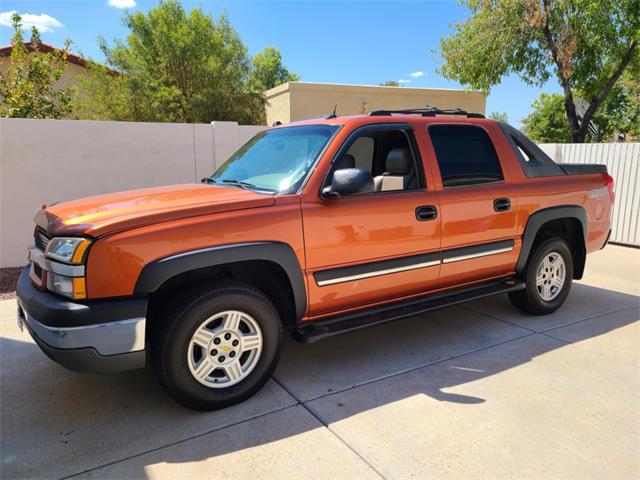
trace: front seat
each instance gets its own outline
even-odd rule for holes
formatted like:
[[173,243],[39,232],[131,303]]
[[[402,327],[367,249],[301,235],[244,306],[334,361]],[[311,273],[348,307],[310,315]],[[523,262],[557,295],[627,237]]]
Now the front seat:
[[397,148],[390,151],[387,156],[386,163],[386,171],[381,175],[374,177],[374,189],[376,192],[383,191],[402,190],[407,189],[411,180],[412,160],[409,150],[405,148]]
[[349,154],[345,154],[336,162],[334,170],[344,169],[351,168],[355,168],[356,163],[355,158],[353,155]]

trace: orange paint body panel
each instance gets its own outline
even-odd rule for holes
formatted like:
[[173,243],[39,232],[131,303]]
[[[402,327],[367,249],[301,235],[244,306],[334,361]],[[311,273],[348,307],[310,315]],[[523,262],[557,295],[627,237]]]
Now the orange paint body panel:
[[[610,230],[611,202],[608,197],[590,195],[606,186],[600,174],[527,177],[505,135],[495,121],[463,117],[422,117],[414,115],[389,116],[359,116],[301,122],[295,125],[328,124],[341,127],[321,155],[306,182],[297,193],[268,195],[231,186],[203,185],[170,186],[99,196],[46,207],[47,231],[51,236],[86,236],[93,239],[86,258],[86,291],[88,299],[132,296],[143,267],[154,261],[174,255],[206,248],[252,242],[281,242],[292,248],[302,269],[308,309],[299,321],[306,321],[462,285],[513,275],[523,243],[523,234],[531,215],[541,210],[562,205],[581,206],[586,212],[589,226],[586,249],[589,253],[602,247]],[[422,188],[331,199],[322,198],[321,191],[334,159],[344,142],[361,126],[401,122],[411,127],[422,164]],[[505,179],[500,182],[444,189],[428,127],[435,124],[479,126],[486,132],[495,148]],[[348,273],[350,268],[370,264],[388,265],[384,261],[406,257],[425,258],[448,251],[492,243],[512,246],[509,250],[490,255],[446,261],[411,269],[396,268],[371,277]],[[435,206],[438,216],[430,221],[418,221],[415,210],[423,206]],[[345,278],[321,285],[317,275],[327,271],[344,272]],[[509,198],[512,206],[508,211],[495,212],[493,201],[501,198]]]
[[273,205],[274,198],[239,189],[195,184],[187,184],[135,190],[131,191],[97,196],[53,205],[47,208],[46,213],[49,220],[48,232],[54,236],[77,235],[100,236],[118,231],[126,230],[161,222],[222,212]]
[[[300,265],[304,266],[304,250],[299,199],[295,197],[281,197],[277,199],[266,197],[274,203],[271,207],[236,210],[222,214],[203,215],[168,221],[121,232],[106,236],[96,242],[91,248],[87,265],[87,289],[89,298],[97,298],[132,295],[138,278],[143,267],[150,262],[168,256],[208,247],[258,241],[279,241],[290,245],[298,258]],[[258,195],[247,191],[251,195]]]
[[313,279],[314,272],[341,266],[380,261],[385,259],[438,251],[440,247],[440,221],[420,222],[415,221],[415,208],[420,205],[436,203],[435,193],[420,190],[381,195],[371,199],[366,196],[355,196],[340,202],[316,202],[303,205],[303,211],[307,257],[307,280],[310,290],[309,294],[311,315],[321,315],[337,310],[395,298],[407,293],[418,293],[428,290],[437,279],[439,270],[437,266],[358,281],[319,287]]

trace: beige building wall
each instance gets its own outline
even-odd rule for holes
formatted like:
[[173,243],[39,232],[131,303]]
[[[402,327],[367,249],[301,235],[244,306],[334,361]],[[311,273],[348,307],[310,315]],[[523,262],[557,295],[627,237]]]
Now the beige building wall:
[[[88,75],[88,70],[83,66],[70,62],[67,62],[67,67],[64,71],[59,81],[55,83],[55,88],[66,88],[72,85],[78,86],[78,78],[83,77]],[[10,57],[0,57],[0,74],[4,76],[8,68],[10,61]],[[35,53],[31,53],[31,55],[35,55]]]
[[342,115],[363,114],[376,109],[398,109],[435,107],[446,109],[458,107],[470,112],[485,113],[486,105],[486,96],[483,92],[448,89],[415,88],[297,82],[290,82],[268,90],[265,94],[267,100],[266,113],[267,124],[271,125],[275,121],[287,122],[328,115],[337,104],[337,114]]
[[265,92],[266,102],[266,122],[269,126],[278,121],[285,123],[291,121],[291,97],[289,91],[291,83],[286,83],[276,87]]
[[78,79],[81,77],[86,77],[89,73],[88,68],[72,63],[68,63],[66,68],[56,86],[62,88],[66,88],[74,85],[81,89]]

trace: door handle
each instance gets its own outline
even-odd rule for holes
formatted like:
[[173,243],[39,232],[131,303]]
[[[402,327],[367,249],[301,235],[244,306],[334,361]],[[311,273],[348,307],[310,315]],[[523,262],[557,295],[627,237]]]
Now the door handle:
[[415,211],[416,217],[418,221],[425,221],[432,220],[437,218],[437,210],[436,206],[430,205],[425,206],[421,206],[417,207]]
[[497,212],[501,212],[510,210],[511,206],[511,201],[507,198],[498,198],[493,201],[494,210]]

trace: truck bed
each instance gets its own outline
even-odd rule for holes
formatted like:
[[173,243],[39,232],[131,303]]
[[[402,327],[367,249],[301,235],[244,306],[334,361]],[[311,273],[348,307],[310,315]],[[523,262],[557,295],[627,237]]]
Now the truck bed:
[[567,175],[573,175],[607,173],[607,166],[602,164],[558,164]]

